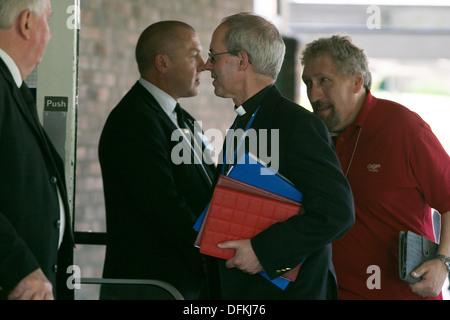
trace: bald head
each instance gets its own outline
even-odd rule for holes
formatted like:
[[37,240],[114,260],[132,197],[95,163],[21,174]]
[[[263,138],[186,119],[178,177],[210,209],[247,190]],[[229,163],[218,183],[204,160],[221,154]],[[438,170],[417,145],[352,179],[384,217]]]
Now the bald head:
[[180,29],[195,31],[191,26],[185,23],[177,21],[162,21],[151,25],[145,30],[144,30],[139,39],[136,48],[136,58],[140,74],[143,75],[147,73],[151,69],[158,54],[162,54],[170,56],[180,47],[183,45],[184,41]]

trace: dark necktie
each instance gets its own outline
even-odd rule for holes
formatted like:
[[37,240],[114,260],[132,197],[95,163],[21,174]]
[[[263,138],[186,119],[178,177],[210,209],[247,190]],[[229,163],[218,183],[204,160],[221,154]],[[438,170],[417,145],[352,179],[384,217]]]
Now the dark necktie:
[[30,112],[35,123],[38,127],[38,130],[41,131],[41,124],[40,124],[36,106],[35,101],[28,86],[27,86],[24,81],[21,87],[20,86],[20,91],[25,101]]
[[[193,148],[194,139],[196,139],[199,137],[194,137],[194,128],[191,122],[190,121],[186,121],[183,111],[180,105],[177,103],[175,110],[177,116],[177,120],[178,124],[181,129],[190,129],[193,138],[191,141],[191,145],[193,152],[196,152],[195,148]],[[202,165],[211,180],[214,175],[213,171],[207,164],[203,164],[203,159],[202,154],[198,154],[199,157],[202,161]],[[202,152],[204,147],[203,141],[202,140]]]
[[35,101],[31,92],[27,85],[26,85],[24,81],[20,89],[21,93],[27,105],[33,119],[34,124],[36,129],[42,140],[45,148],[48,153],[55,168],[56,168],[55,162],[53,158],[53,154],[52,154],[50,145],[51,143],[44,131],[39,119],[38,115]]
[[175,110],[177,116],[177,120],[178,124],[181,129],[187,129],[188,127],[186,120],[184,116],[183,110],[182,110],[180,105],[177,103]]
[[35,104],[34,99],[27,85],[26,85],[24,81],[22,85],[20,88],[21,93],[29,109],[33,112],[35,108]]

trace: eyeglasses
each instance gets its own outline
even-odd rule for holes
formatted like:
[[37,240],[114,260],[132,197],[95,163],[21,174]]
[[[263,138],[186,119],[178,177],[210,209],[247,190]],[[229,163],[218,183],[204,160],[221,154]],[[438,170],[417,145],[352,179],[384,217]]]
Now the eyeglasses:
[[233,51],[224,52],[220,53],[216,53],[214,54],[210,52],[208,53],[209,61],[210,59],[211,63],[215,63],[216,62],[216,58],[215,57],[220,55],[229,54],[233,54],[233,55],[241,51],[239,50],[235,50]]

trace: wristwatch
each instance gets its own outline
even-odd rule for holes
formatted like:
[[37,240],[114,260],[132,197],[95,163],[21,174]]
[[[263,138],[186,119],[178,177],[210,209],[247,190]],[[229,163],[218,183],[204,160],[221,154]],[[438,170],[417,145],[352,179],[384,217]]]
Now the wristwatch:
[[450,274],[450,257],[440,254],[437,254],[436,257],[438,259],[442,261],[446,267],[448,273],[449,272]]

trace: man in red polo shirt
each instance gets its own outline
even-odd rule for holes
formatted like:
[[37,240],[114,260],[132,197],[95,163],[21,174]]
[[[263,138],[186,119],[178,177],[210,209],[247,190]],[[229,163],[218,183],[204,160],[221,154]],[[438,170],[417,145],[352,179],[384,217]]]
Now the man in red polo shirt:
[[[354,227],[343,237],[333,244],[333,260],[338,280],[340,299],[442,299],[441,289],[449,272],[450,250],[450,158],[429,127],[420,117],[403,106],[394,102],[375,98],[371,93],[371,77],[365,53],[350,42],[348,37],[334,36],[317,40],[306,46],[302,59],[304,67],[303,78],[314,113],[324,121],[335,141],[336,151],[345,174],[352,188],[355,201],[356,219]],[[413,272],[411,276],[423,279],[412,286],[401,280],[398,274],[398,240],[400,231],[412,231],[435,241],[431,211],[431,207],[441,212],[441,232],[438,256],[424,263]]]

